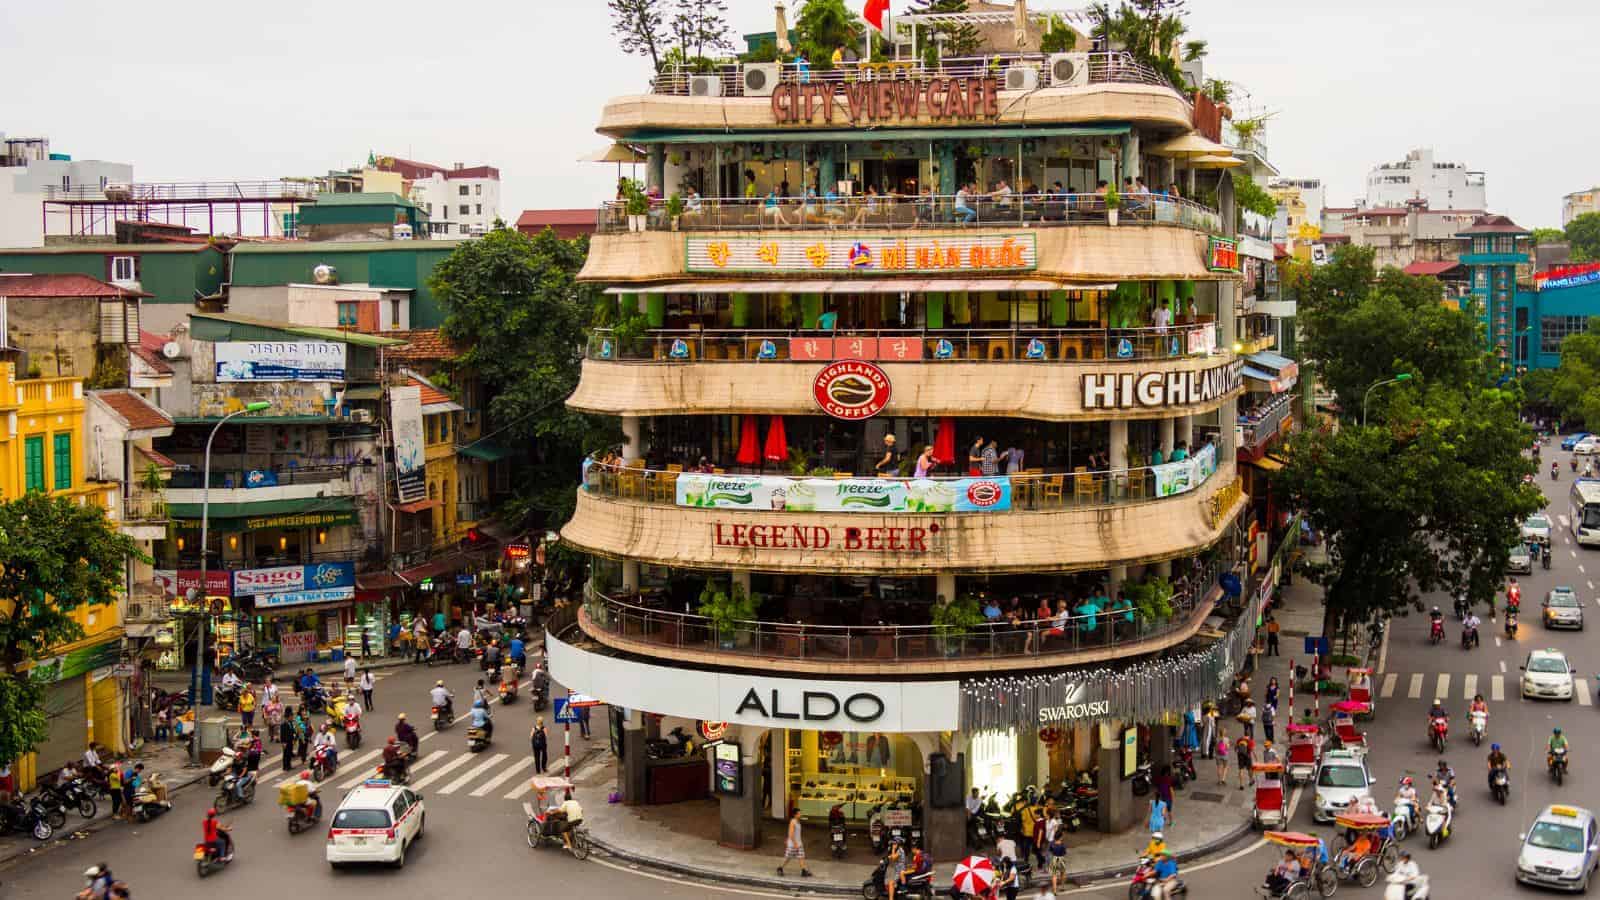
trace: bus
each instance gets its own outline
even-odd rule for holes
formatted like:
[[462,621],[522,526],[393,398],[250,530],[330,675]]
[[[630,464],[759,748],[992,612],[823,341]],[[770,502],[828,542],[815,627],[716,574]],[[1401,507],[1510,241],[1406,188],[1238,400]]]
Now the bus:
[[1600,479],[1580,478],[1574,481],[1570,495],[1570,525],[1576,543],[1585,546],[1600,545]]

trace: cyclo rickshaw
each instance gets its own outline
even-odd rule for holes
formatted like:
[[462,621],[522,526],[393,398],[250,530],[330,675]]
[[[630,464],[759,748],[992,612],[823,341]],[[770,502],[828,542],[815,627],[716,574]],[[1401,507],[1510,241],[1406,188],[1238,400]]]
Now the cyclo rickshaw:
[[1264,829],[1270,827],[1285,828],[1289,820],[1285,801],[1284,778],[1284,764],[1277,762],[1252,763],[1251,770],[1254,777],[1255,795],[1252,821],[1255,827]]
[[1301,863],[1301,874],[1299,878],[1288,883],[1282,891],[1274,891],[1264,884],[1257,887],[1257,892],[1260,896],[1274,900],[1304,900],[1313,891],[1325,898],[1333,896],[1338,886],[1338,878],[1331,869],[1326,848],[1321,838],[1305,833],[1281,831],[1266,831],[1263,836],[1268,843],[1287,848],[1296,853]]
[[1332,704],[1331,730],[1341,749],[1352,750],[1364,756],[1368,749],[1366,734],[1356,728],[1355,716],[1364,708],[1362,704],[1344,701]]
[[1288,735],[1288,754],[1286,770],[1290,783],[1308,783],[1314,778],[1320,759],[1324,737],[1320,728],[1313,724],[1291,724],[1285,727]]
[[1339,880],[1354,880],[1363,887],[1371,887],[1378,878],[1380,868],[1386,873],[1392,873],[1398,863],[1398,850],[1390,820],[1384,814],[1346,813],[1335,817],[1335,826],[1345,832],[1346,846],[1330,866]]
[[1371,677],[1374,671],[1370,668],[1350,667],[1348,671],[1348,693],[1347,702],[1360,705],[1364,710],[1353,713],[1356,718],[1373,718],[1375,714],[1375,699],[1372,692]]

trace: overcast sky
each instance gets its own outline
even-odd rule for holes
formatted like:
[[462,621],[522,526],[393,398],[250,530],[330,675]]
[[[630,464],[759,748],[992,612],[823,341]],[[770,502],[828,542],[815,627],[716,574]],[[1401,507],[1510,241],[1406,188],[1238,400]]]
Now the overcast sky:
[[[287,0],[232,6],[194,0],[58,0],[48,3],[0,2],[0,56],[9,74],[0,93],[0,130],[11,136],[49,135],[54,152],[133,163],[137,181],[243,179],[318,174],[364,161],[369,150],[434,162],[497,165],[504,180],[503,214],[510,220],[524,207],[591,207],[610,195],[614,167],[575,161],[607,142],[593,132],[604,99],[647,89],[648,63],[617,51],[604,0],[479,0],[455,4],[399,0],[378,4],[333,0]],[[1206,73],[1245,85],[1256,109],[1276,112],[1265,136],[1274,162],[1285,175],[1323,178],[1331,205],[1347,205],[1360,191],[1368,167],[1432,145],[1440,158],[1487,172],[1489,205],[1527,227],[1559,224],[1561,195],[1600,183],[1600,125],[1592,97],[1600,6],[1595,0],[1342,0],[1190,0],[1192,33],[1211,42]],[[771,0],[728,0],[735,34],[771,29]]]

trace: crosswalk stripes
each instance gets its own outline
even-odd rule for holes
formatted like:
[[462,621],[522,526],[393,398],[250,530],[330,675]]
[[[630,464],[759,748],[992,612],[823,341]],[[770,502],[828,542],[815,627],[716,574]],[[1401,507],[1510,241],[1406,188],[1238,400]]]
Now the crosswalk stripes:
[[[1487,676],[1469,673],[1456,676],[1449,673],[1436,673],[1434,693],[1424,695],[1421,690],[1428,675],[1420,673],[1409,675],[1407,699],[1431,701],[1436,698],[1453,707],[1457,703],[1471,700],[1482,692],[1488,700],[1498,703],[1507,700],[1507,679],[1512,678],[1511,693],[1516,694],[1516,675],[1494,674]],[[1573,677],[1573,703],[1586,707],[1600,703],[1600,697],[1590,682],[1580,677]],[[1390,672],[1384,679],[1378,691],[1378,699],[1388,699],[1396,697],[1399,680],[1408,676]],[[1482,690],[1487,679],[1487,690]]]
[[509,757],[509,754],[495,754],[478,764],[455,780],[441,788],[435,793],[442,794],[451,794],[470,783],[489,769],[501,763]]
[[525,769],[532,767],[534,761],[531,756],[522,759],[512,766],[508,768],[470,792],[469,796],[476,797],[485,796],[510,779],[517,776]]
[[1381,686],[1380,693],[1380,698],[1387,698],[1392,697],[1398,679],[1398,675],[1394,673],[1390,673],[1385,676]]
[[[472,761],[475,757],[471,755],[461,755],[443,764],[419,780],[413,780],[412,785],[413,789],[420,790],[437,781],[468,762]],[[435,751],[439,753],[444,753],[444,751]]]
[[1590,687],[1587,681],[1580,677],[1574,677],[1574,686],[1576,697],[1576,701],[1579,705],[1586,706],[1591,705],[1592,700],[1590,692]]
[[1421,695],[1423,680],[1423,674],[1413,674],[1410,679],[1407,694],[1407,699],[1419,699]]
[[1499,674],[1491,676],[1491,700],[1497,702],[1504,702],[1504,676]]
[[1475,674],[1467,674],[1463,676],[1463,696],[1470,698],[1476,696],[1478,692],[1478,676]]
[[[347,791],[371,776],[363,766],[359,771],[350,778],[338,784],[338,788]],[[434,762],[443,757],[448,756],[448,751],[441,750],[430,753],[412,762],[411,767],[413,771],[429,763]]]
[[1434,695],[1437,698],[1448,698],[1451,678],[1450,673],[1440,673],[1437,677],[1437,686]]

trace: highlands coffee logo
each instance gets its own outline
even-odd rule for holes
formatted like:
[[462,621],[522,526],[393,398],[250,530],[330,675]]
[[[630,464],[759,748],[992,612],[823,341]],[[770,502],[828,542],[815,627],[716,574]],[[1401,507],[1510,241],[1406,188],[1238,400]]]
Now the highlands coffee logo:
[[1110,705],[1108,700],[1086,701],[1087,686],[1080,683],[1067,685],[1064,692],[1064,702],[1059,705],[1041,708],[1038,715],[1040,723],[1066,722],[1109,715]]
[[876,415],[886,407],[891,395],[891,385],[885,370],[871,363],[859,360],[840,360],[825,367],[814,377],[813,384],[814,398],[823,411],[835,418],[845,420],[862,420]]

